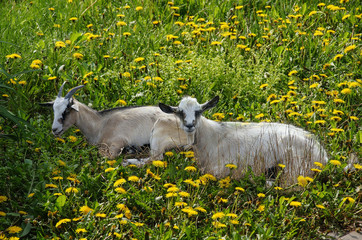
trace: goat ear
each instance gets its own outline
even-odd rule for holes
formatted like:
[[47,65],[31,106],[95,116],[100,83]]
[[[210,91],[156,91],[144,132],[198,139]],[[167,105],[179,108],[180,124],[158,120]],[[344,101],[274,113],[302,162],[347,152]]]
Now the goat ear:
[[71,108],[77,111],[78,113],[79,111],[79,105],[76,103],[75,103],[71,105]]
[[39,103],[40,106],[47,107],[53,107],[54,102],[47,102],[43,103]]
[[159,103],[159,106],[160,108],[163,112],[171,114],[176,112],[176,107],[172,107],[162,103]]
[[215,106],[216,106],[216,105],[219,101],[219,96],[215,96],[213,99],[201,105],[202,111],[205,111]]

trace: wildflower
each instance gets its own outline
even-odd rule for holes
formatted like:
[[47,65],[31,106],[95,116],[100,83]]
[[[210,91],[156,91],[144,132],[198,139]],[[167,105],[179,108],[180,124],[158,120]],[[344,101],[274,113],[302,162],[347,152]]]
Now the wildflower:
[[165,153],[166,156],[171,157],[174,155],[173,152],[169,152],[169,151]]
[[218,203],[223,202],[221,203],[226,203],[229,201],[227,199],[221,198],[218,200]]
[[27,212],[23,211],[19,211],[19,214],[23,215],[27,215]]
[[229,176],[223,179],[219,180],[219,187],[222,188],[228,188],[230,185],[230,180],[231,180]]
[[353,120],[359,120],[359,118],[355,116],[350,116],[350,119]]
[[212,217],[213,220],[218,219],[220,219],[226,216],[225,215],[223,212],[216,212],[218,213],[214,213]]
[[86,206],[82,206],[79,210],[80,213],[81,211],[82,215],[85,215],[89,213],[90,212],[95,211],[89,207],[85,205]]
[[22,229],[22,228],[18,226],[12,226],[6,229],[6,231],[7,231],[11,234],[18,233],[23,230]]
[[179,195],[182,197],[189,197],[190,195],[188,192],[182,191],[178,193],[180,194]]
[[70,142],[76,142],[77,141],[77,137],[73,136],[69,136],[68,138]]
[[283,167],[284,169],[286,165],[282,164],[278,164],[279,167],[283,169]]
[[338,54],[332,59],[335,61],[336,61],[342,58],[343,56],[343,54]]
[[267,195],[264,195],[266,194],[260,193],[256,195],[259,196],[257,197],[263,198]]
[[73,187],[70,187],[66,189],[65,192],[69,194],[70,193],[77,193],[80,191],[78,189]]
[[230,223],[234,225],[240,224],[239,223],[239,221],[234,219],[229,221],[231,222]]
[[220,45],[221,45],[221,42],[216,41],[212,41],[214,42],[211,42],[211,46]]
[[177,207],[186,207],[188,204],[184,202],[175,202],[174,206],[175,205]]
[[120,178],[122,179],[118,179],[114,184],[114,187],[116,187],[120,185],[122,185],[127,182],[126,181],[124,178]]
[[128,181],[137,182],[140,180],[137,176],[130,176],[129,178],[128,176]]
[[83,54],[79,53],[75,53],[74,52],[73,57],[79,60],[82,60],[84,56]]
[[77,21],[79,19],[75,17],[71,17],[69,20],[73,22]]
[[110,172],[116,169],[112,167],[105,169],[106,174],[108,172]]
[[193,208],[196,210],[200,212],[206,213],[207,212],[206,209],[203,208],[199,206],[200,207]]
[[197,170],[198,169],[193,166],[188,166],[183,170],[190,172],[196,172]]
[[346,47],[344,51],[344,53],[348,53],[348,52],[353,50],[356,49],[356,45],[352,45],[347,47]]
[[292,201],[291,203],[290,201],[290,206],[299,207],[302,205],[301,202],[296,201]]
[[163,79],[160,77],[154,77],[153,80],[163,82]]
[[259,88],[262,89],[268,86],[268,84],[262,84],[262,86],[261,84]]
[[212,115],[213,119],[214,117],[215,119],[220,121],[221,120],[226,117],[225,116],[223,113],[216,113]]
[[57,188],[59,187],[53,184],[45,184],[45,188]]
[[56,223],[56,228],[59,228],[62,224],[66,223],[71,222],[71,219],[69,219],[65,218],[67,219],[62,219]]
[[235,190],[242,192],[245,192],[245,189],[241,187],[235,187]]
[[328,161],[333,165],[336,166],[341,166],[341,162],[337,160],[332,160]]
[[289,72],[288,75],[289,76],[295,75],[295,74],[299,72],[295,70],[293,70]]
[[120,100],[117,101],[119,105],[123,106],[127,105],[126,101],[120,99]]
[[138,6],[134,9],[137,11],[143,10],[143,7],[139,6]]
[[325,209],[326,208],[322,205],[316,205],[316,207],[321,209]]
[[57,41],[55,44],[55,48],[65,48],[66,47],[65,43],[61,41]]
[[7,201],[9,199],[5,196],[0,196],[0,203]]
[[318,162],[314,162],[314,166],[315,165],[323,169],[324,167],[324,165],[322,163]]
[[213,222],[212,223],[215,228],[224,228],[227,226],[225,224],[215,221]]
[[344,199],[343,197],[343,202],[347,201],[348,199],[348,203],[349,202],[353,204],[355,201],[353,198],[349,197],[345,197]]
[[115,24],[118,26],[127,26],[127,23],[123,21],[120,21]]
[[236,6],[235,9],[238,10],[242,9],[244,6],[240,5],[238,6]]
[[17,58],[21,59],[22,57],[18,54],[17,54],[13,53],[15,54],[6,55],[6,58],[9,59],[19,59]]
[[105,218],[107,215],[103,213],[98,213],[94,216],[101,218]]
[[80,228],[78,229],[76,229],[76,233],[85,233],[88,231],[86,229]]
[[28,198],[32,198],[33,197],[35,193],[30,193],[28,196]]
[[322,171],[322,170],[314,168],[311,168],[311,171],[315,172],[319,172],[318,173]]
[[179,195],[177,193],[171,192],[166,194],[166,198],[176,197]]
[[188,217],[195,216],[193,215],[198,215],[198,212],[193,209],[190,207],[185,207],[185,208],[180,211],[182,211],[188,214]]
[[281,190],[284,189],[278,186],[273,188],[276,190]]
[[265,205],[260,205],[257,209],[257,211],[262,212],[265,210]]
[[142,57],[139,57],[134,60],[136,62],[140,62],[146,59]]
[[345,89],[341,90],[341,93],[344,94],[350,94],[352,92],[350,88],[343,88]]
[[324,120],[317,120],[313,123],[318,124],[324,124],[327,122]]
[[159,161],[153,161],[152,163],[155,167],[159,167],[163,168],[167,167],[167,162],[165,161],[161,161],[157,160]]
[[305,187],[308,183],[307,179],[303,176],[299,176],[297,179],[299,185],[303,187]]
[[355,164],[353,165],[356,169],[361,170],[362,169],[362,165],[358,164]]
[[263,113],[261,113],[257,115],[254,117],[257,119],[259,119],[265,116]]
[[226,164],[225,167],[231,169],[235,169],[238,167],[236,165],[232,164]]
[[[0,211],[0,215],[1,217],[5,217],[6,215],[6,213],[2,211]],[[0,237],[0,239],[1,239],[1,238]]]

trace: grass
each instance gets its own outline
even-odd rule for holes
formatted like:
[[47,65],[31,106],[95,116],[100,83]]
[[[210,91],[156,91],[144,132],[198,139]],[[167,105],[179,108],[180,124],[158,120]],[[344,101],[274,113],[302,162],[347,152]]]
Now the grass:
[[[113,1],[97,0],[48,2],[43,0],[28,1],[7,1],[0,9],[0,15],[8,21],[0,21],[0,141],[1,145],[0,184],[0,239],[118,239],[305,239],[326,238],[329,232],[344,232],[361,229],[361,145],[362,141],[361,118],[361,32],[361,8],[356,1],[325,1],[323,5],[317,1],[194,1]],[[100,157],[95,146],[90,146],[79,131],[73,127],[59,139],[51,135],[52,112],[40,107],[37,103],[52,101],[63,81],[68,81],[66,89],[82,84],[87,85],[75,95],[78,100],[100,110],[125,105],[156,105],[160,102],[176,105],[183,95],[191,95],[203,103],[218,94],[221,98],[219,106],[205,114],[209,118],[224,121],[240,121],[251,122],[270,121],[291,123],[314,133],[320,138],[332,161],[326,166],[315,166],[316,176],[312,179],[300,177],[298,186],[291,186],[288,190],[265,186],[265,176],[256,176],[250,171],[241,180],[217,179],[200,172],[192,152],[168,152],[163,162],[155,162],[142,168],[122,167],[122,156],[113,161]],[[344,172],[343,167],[354,158],[356,171]]]

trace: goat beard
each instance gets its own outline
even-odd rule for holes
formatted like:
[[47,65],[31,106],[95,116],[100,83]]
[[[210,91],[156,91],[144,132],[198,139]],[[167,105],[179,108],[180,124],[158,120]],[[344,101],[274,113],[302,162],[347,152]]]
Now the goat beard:
[[190,147],[194,144],[195,140],[195,132],[191,133],[186,133],[187,135],[187,146]]

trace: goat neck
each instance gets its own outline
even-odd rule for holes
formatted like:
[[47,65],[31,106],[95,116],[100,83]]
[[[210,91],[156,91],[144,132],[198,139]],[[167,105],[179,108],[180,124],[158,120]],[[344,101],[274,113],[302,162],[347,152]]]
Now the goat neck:
[[101,127],[102,119],[98,112],[82,103],[81,103],[74,99],[74,104],[78,104],[80,110],[76,113],[75,118],[75,126],[77,126],[91,144],[97,144],[99,140],[99,134]]

